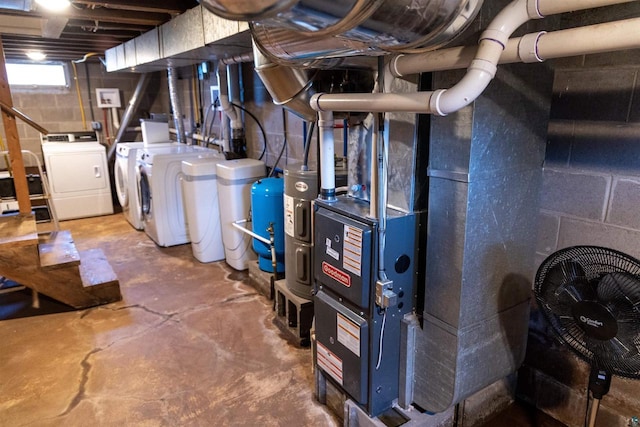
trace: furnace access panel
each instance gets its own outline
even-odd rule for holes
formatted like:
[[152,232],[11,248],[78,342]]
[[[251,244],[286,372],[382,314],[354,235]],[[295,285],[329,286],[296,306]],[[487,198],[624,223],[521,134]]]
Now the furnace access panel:
[[[316,340],[315,356],[317,365],[327,378],[331,379],[371,415],[375,416],[389,408],[398,396],[400,326],[403,316],[412,310],[414,300],[415,278],[414,269],[416,253],[416,216],[389,210],[385,255],[387,274],[397,295],[397,303],[385,310],[375,304],[375,292],[377,277],[377,221],[368,218],[368,205],[355,200],[340,199],[332,204],[316,202],[315,229],[316,242],[314,254],[316,290],[314,301]],[[382,345],[382,356],[379,350]]]

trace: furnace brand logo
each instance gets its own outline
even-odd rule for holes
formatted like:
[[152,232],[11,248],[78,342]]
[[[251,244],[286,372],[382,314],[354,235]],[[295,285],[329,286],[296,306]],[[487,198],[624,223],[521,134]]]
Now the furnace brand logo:
[[580,316],[579,319],[584,324],[595,328],[599,328],[604,326],[603,322],[599,320],[589,318],[585,316]]
[[304,192],[308,190],[309,189],[308,185],[304,182],[299,181],[295,183],[295,186],[296,190],[300,192]]
[[350,287],[351,283],[350,276],[346,273],[326,262],[324,260],[322,263],[322,271],[324,274],[340,283],[346,287]]

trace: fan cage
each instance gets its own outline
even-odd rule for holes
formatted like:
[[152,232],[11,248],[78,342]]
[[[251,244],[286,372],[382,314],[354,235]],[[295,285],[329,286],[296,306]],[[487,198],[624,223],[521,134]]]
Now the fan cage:
[[[562,343],[568,346],[581,358],[593,366],[619,376],[640,379],[640,261],[617,250],[595,246],[574,246],[557,251],[546,259],[539,268],[535,280],[534,291],[537,302],[544,316]],[[576,321],[571,313],[572,304],[577,301],[594,300],[601,303],[610,310],[616,319],[619,331],[613,339],[602,341],[590,337]],[[562,283],[554,283],[559,273],[563,279]],[[608,275],[618,280],[601,280]]]

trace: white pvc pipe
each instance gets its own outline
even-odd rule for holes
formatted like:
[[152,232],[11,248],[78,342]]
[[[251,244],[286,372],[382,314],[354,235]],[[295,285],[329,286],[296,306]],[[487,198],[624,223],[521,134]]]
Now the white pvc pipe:
[[335,170],[334,159],[335,155],[334,140],[334,123],[333,112],[319,112],[318,128],[320,135],[321,175],[321,179],[320,198],[327,201],[335,201]]
[[361,94],[354,96],[316,94],[311,101],[312,107],[318,111],[363,111],[382,112],[395,111],[445,115],[458,110],[474,101],[485,89],[495,74],[495,69],[503,50],[507,45],[511,34],[524,23],[531,19],[540,18],[545,15],[628,2],[630,0],[570,0],[560,2],[556,0],[515,0],[500,12],[481,35],[479,48],[469,67],[468,73],[460,82],[450,89],[423,93],[428,100],[429,105],[418,105],[420,98],[412,94]]
[[543,60],[585,54],[599,53],[640,48],[640,18],[630,19],[565,30],[546,34],[540,37],[537,47],[540,56]]
[[[640,18],[630,19],[550,32],[531,33],[521,37],[509,39],[504,51],[500,57],[499,64],[505,64],[519,62],[535,62],[550,59],[631,49],[640,48]],[[396,77],[400,77],[417,73],[450,70],[468,67],[475,55],[478,47],[472,46],[465,46],[446,49],[414,55],[398,55],[390,61],[388,67],[390,72]]]
[[231,122],[231,129],[242,129],[241,115],[234,106],[229,102],[228,89],[229,84],[227,76],[227,71],[225,65],[218,65],[216,72],[219,88],[219,92],[218,96],[222,110]]
[[611,5],[626,3],[636,0],[538,0],[538,9],[543,16],[581,10],[589,9]]

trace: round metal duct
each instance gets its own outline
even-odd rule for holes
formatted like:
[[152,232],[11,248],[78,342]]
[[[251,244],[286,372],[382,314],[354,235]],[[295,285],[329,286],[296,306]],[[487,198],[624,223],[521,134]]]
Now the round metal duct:
[[290,8],[297,3],[297,0],[200,0],[200,3],[211,12],[221,17],[232,20],[241,21],[249,21],[259,19],[263,19],[274,15],[282,11]]
[[435,49],[449,42],[471,22],[479,10],[483,0],[323,0],[275,1],[203,0],[203,4],[214,13],[237,20],[252,21],[251,27],[254,39],[262,52],[278,62],[294,63],[300,66],[328,68],[339,64],[326,59],[358,55],[379,55],[391,52],[404,53]]

